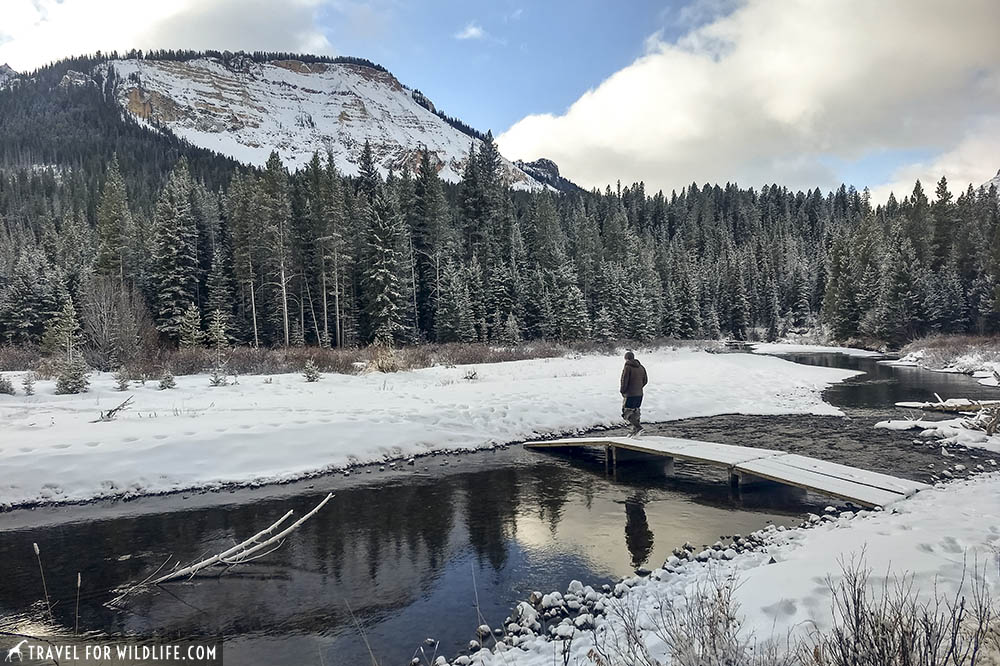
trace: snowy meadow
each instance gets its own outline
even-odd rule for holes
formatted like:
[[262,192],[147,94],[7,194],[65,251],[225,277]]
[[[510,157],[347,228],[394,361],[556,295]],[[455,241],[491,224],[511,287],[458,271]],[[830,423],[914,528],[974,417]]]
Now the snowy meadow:
[[[55,396],[54,381],[37,381],[34,396],[0,396],[0,462],[8,473],[0,485],[0,502],[8,506],[50,502],[73,502],[239,484],[262,484],[443,450],[474,450],[544,435],[571,433],[620,422],[620,400],[617,383],[621,362],[619,355],[584,355],[473,366],[435,367],[391,374],[327,375],[312,383],[299,374],[239,377],[239,384],[213,387],[207,374],[177,377],[175,389],[161,390],[155,381],[119,392],[110,373],[92,374],[88,393]],[[760,414],[840,414],[839,410],[821,401],[822,388],[855,374],[849,371],[802,366],[773,357],[662,349],[639,355],[651,376],[642,415],[647,422],[729,413]],[[129,396],[134,396],[131,407],[109,422],[93,422]],[[3,374],[18,384],[21,373],[9,372]]]

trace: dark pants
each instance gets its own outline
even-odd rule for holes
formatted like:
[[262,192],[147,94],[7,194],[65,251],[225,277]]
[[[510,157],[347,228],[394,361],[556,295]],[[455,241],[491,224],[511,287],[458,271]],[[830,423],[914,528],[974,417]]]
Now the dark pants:
[[622,417],[628,422],[631,427],[632,434],[637,433],[641,428],[640,417],[641,419],[641,411],[642,395],[625,397],[623,401],[622,413]]

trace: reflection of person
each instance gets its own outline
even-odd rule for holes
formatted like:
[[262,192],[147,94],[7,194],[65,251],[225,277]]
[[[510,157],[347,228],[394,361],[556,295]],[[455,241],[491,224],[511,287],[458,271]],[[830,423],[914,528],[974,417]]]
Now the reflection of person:
[[654,542],[654,535],[650,529],[644,507],[645,499],[642,493],[637,493],[627,499],[625,503],[626,521],[625,527],[626,545],[631,557],[632,568],[637,568],[643,565],[648,559],[653,550]]
[[635,358],[634,353],[630,351],[625,354],[625,363],[621,377],[620,392],[623,398],[622,416],[631,426],[630,436],[638,436],[644,431],[640,422],[640,411],[643,395],[643,388],[647,383],[647,374],[645,369]]

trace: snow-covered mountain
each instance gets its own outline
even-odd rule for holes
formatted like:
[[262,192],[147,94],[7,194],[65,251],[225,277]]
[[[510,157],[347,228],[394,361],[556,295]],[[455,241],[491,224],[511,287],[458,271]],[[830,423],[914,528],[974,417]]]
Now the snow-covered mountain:
[[[249,164],[263,165],[273,149],[292,170],[307,164],[314,152],[331,153],[340,172],[352,175],[357,173],[357,164],[365,139],[369,140],[381,172],[415,170],[422,146],[429,148],[443,179],[453,182],[460,180],[472,144],[480,141],[452,126],[432,111],[434,107],[421,93],[403,86],[391,73],[359,64],[274,60],[265,63],[238,57],[225,62],[209,56],[185,61],[128,59],[111,61],[98,66],[103,75],[112,66],[118,76],[117,99],[126,110],[155,126],[166,128],[197,146],[211,149]],[[513,188],[538,190],[547,186],[505,159],[504,165]]]
[[1000,191],[1000,170],[998,170],[997,174],[991,179],[985,182],[983,185],[988,191],[991,186],[995,186]]
[[0,87],[5,86],[10,81],[20,75],[6,63],[0,66]]

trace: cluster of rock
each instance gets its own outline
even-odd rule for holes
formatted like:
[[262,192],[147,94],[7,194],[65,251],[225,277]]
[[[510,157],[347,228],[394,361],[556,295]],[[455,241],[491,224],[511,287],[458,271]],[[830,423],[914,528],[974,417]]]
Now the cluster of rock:
[[[738,534],[722,537],[712,545],[698,548],[688,542],[673,551],[662,567],[653,570],[639,569],[635,575],[623,578],[616,583],[602,585],[599,590],[575,580],[570,583],[565,594],[557,591],[544,594],[534,591],[526,601],[521,601],[500,628],[483,624],[477,628],[477,640],[471,640],[464,653],[450,660],[438,656],[433,666],[467,666],[482,662],[476,655],[483,651],[497,653],[519,648],[528,648],[530,643],[570,640],[578,632],[599,630],[616,599],[622,598],[633,588],[652,580],[657,581],[684,574],[715,560],[729,561],[744,553],[769,553],[777,535],[789,530],[786,526],[772,524],[746,536]],[[822,515],[810,513],[798,527],[805,529],[824,523],[836,521],[844,522],[871,514],[868,510],[844,511],[829,505]],[[414,666],[422,662],[414,660]],[[769,563],[776,562],[771,556]]]

